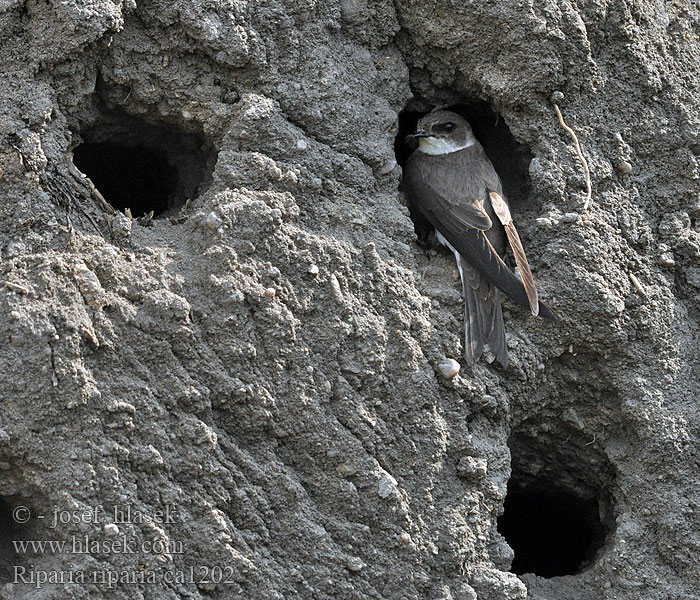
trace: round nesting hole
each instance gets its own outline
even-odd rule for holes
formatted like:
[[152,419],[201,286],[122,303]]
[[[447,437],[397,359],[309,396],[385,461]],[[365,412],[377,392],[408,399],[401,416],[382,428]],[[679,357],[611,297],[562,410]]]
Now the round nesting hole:
[[610,462],[591,436],[564,428],[543,431],[533,424],[512,434],[509,443],[512,459],[512,473],[502,515],[498,520],[498,529],[515,553],[511,571],[519,575],[530,573],[546,578],[576,574],[592,566],[613,529],[614,517],[611,491],[614,480],[614,471]]
[[169,126],[153,124],[129,115],[112,113],[102,115],[89,126],[79,130],[83,142],[74,148],[74,165],[89,177],[102,195],[117,210],[129,209],[135,218],[152,212],[155,217],[172,215],[187,201],[199,195],[210,182],[216,156],[213,146],[195,134],[179,131]]

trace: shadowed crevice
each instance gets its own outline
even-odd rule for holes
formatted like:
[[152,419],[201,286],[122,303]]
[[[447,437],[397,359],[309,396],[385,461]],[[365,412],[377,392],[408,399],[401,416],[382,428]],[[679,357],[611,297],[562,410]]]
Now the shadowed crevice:
[[12,581],[13,569],[19,559],[14,548],[13,542],[19,539],[20,528],[13,516],[13,508],[4,498],[0,497],[0,585],[8,581]]

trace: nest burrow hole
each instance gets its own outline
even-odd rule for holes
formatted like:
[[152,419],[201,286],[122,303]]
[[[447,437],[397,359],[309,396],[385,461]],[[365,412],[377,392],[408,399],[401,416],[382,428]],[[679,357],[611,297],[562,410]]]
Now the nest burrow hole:
[[80,142],[74,149],[74,163],[78,169],[88,176],[101,194],[117,210],[129,209],[135,218],[152,212],[156,218],[174,214],[189,199],[195,198],[209,185],[216,158],[215,148],[196,133],[182,131],[171,125],[157,124],[120,112],[105,111],[78,131]]
[[14,515],[12,504],[5,498],[0,496],[0,584],[8,581],[12,579],[13,569],[17,562],[18,556],[15,550],[13,542],[20,540],[20,525],[16,519],[22,519],[25,515],[20,506],[20,511]]
[[498,518],[498,529],[515,553],[511,571],[518,575],[530,573],[546,578],[577,574],[592,566],[604,548],[614,526],[614,513],[611,491],[614,481],[614,471],[607,457],[597,446],[592,436],[576,431],[549,429],[545,432],[534,427],[517,431],[508,438],[512,459],[512,474],[508,484],[503,514]]

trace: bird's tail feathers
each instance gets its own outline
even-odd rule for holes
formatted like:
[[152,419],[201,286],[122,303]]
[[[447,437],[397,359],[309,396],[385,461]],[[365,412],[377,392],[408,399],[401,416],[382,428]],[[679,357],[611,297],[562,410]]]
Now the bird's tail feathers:
[[462,261],[460,256],[457,257],[463,289],[465,338],[464,346],[465,358],[468,364],[473,365],[478,361],[487,345],[501,365],[505,368],[508,364],[508,357],[505,339],[505,332],[501,308],[500,291],[485,280],[474,270]]
[[506,338],[501,305],[500,292],[496,287],[494,291],[493,316],[493,320],[488,340],[488,346],[504,369],[507,368],[509,360],[506,342]]
[[469,365],[475,364],[480,358],[484,349],[485,341],[483,333],[484,327],[482,320],[482,302],[473,288],[468,283],[463,285],[465,338],[464,345],[465,359]]

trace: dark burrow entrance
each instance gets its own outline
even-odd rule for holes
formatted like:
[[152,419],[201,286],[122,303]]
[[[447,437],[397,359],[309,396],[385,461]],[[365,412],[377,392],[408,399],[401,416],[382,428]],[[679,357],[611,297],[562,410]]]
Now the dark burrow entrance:
[[613,469],[605,455],[588,436],[576,431],[537,430],[533,424],[532,429],[524,428],[512,434],[509,443],[512,459],[512,473],[504,506],[504,513],[498,520],[498,529],[515,552],[511,571],[517,574],[531,573],[547,578],[579,573],[593,564],[614,526],[614,514],[610,492],[614,479]]
[[516,574],[533,573],[546,578],[563,575],[574,574],[591,558],[591,553],[601,547],[605,536],[605,528],[600,518],[597,499],[580,497],[569,491],[552,487],[551,482],[544,482],[522,487],[516,481],[512,480],[505,503],[503,516],[498,521],[499,530],[514,551],[515,555],[511,569]]
[[118,210],[129,209],[134,217],[146,215],[152,211],[156,217],[170,215],[186,202],[201,193],[209,183],[216,158],[214,147],[196,134],[179,131],[171,126],[159,125],[122,113],[105,111],[88,126],[79,130],[79,136],[84,141],[74,148],[74,164],[93,181],[96,187],[109,203]]
[[[4,498],[0,497],[0,585],[5,582],[12,580],[13,568],[17,563],[18,557],[14,548],[13,541],[19,540],[18,535],[19,525],[16,520],[12,507]],[[27,516],[20,511],[16,516],[21,519]]]

